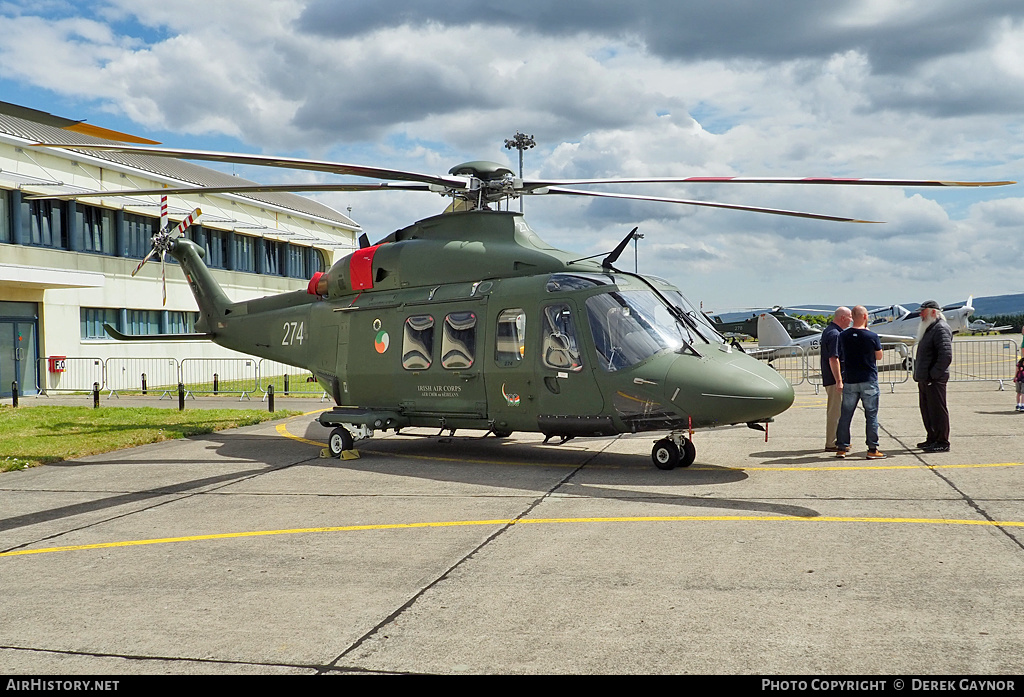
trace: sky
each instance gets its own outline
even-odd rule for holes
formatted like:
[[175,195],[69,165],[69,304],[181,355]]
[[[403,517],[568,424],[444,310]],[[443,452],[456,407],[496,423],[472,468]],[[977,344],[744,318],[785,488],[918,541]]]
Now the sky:
[[[518,169],[518,154],[502,145],[518,131],[534,136],[538,146],[524,152],[526,177],[804,176],[1002,180],[1024,180],[1024,5],[1017,0],[758,0],[508,1],[210,0],[0,0],[0,99],[181,147],[298,156],[439,174],[466,160],[493,160]],[[551,196],[526,199],[526,218],[542,239],[585,256],[609,250],[636,225],[645,237],[636,245],[639,271],[667,278],[707,310],[723,311],[777,304],[885,304],[935,299],[944,305],[976,296],[1024,292],[1024,186],[970,189],[730,185],[633,184],[599,189],[801,210],[885,221],[881,226],[835,223],[650,202]],[[324,194],[315,198],[353,217],[373,240],[442,210],[446,202],[435,194],[410,192]],[[265,183],[336,181],[329,176],[264,168],[235,168],[240,175]],[[619,265],[632,271],[633,253],[626,253]]]

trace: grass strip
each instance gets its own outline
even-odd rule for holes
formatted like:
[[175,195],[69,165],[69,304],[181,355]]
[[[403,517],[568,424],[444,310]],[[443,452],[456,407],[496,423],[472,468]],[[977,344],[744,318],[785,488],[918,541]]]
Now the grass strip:
[[0,473],[162,441],[200,435],[292,416],[301,412],[284,410],[271,413],[264,410],[208,409],[177,410],[148,407],[131,407],[43,406],[15,408],[0,405]]

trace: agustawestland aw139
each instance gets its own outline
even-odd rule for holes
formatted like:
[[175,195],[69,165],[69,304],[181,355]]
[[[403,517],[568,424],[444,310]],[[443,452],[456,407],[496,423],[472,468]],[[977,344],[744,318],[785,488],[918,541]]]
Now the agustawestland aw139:
[[867,222],[848,218],[734,204],[595,191],[570,187],[598,184],[649,183],[752,183],[920,186],[978,186],[1002,183],[872,179],[665,177],[574,180],[526,180],[500,164],[479,161],[462,164],[441,175],[301,159],[110,144],[39,144],[83,152],[101,149],[165,157],[300,169],[381,179],[385,182],[122,191],[123,195],[182,195],[223,192],[412,190],[439,193],[454,200],[444,213],[411,224],[370,245],[364,235],[359,248],[310,281],[308,289],[232,303],[206,267],[202,248],[168,228],[153,237],[153,253],[178,259],[199,307],[198,333],[166,338],[207,339],[232,349],[308,369],[337,405],[318,418],[330,431],[330,453],[340,455],[376,432],[415,427],[482,430],[501,438],[519,430],[561,439],[645,432],[659,434],[651,452],[655,466],[665,470],[694,463],[693,431],[709,427],[745,424],[759,429],[793,404],[794,390],[773,368],[733,348],[680,290],[662,279],[616,269],[615,264],[633,233],[602,259],[582,257],[547,245],[518,212],[491,210],[503,200],[530,195],[571,195],[650,200],[843,222]]

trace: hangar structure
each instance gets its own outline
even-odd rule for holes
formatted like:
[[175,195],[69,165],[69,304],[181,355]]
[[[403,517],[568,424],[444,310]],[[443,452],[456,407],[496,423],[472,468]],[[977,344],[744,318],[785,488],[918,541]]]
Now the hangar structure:
[[[167,260],[167,301],[163,304],[159,258],[147,264],[134,278],[130,274],[150,249],[150,238],[160,227],[160,196],[93,197],[76,200],[31,199],[32,194],[71,194],[123,189],[254,184],[231,174],[176,160],[110,152],[83,152],[31,147],[36,142],[64,143],[109,142],[153,143],[147,140],[0,101],[0,396],[10,396],[15,379],[22,394],[35,394],[51,380],[43,356],[89,357],[105,361],[111,358],[238,358],[242,355],[206,341],[152,342],[118,342],[105,335],[102,325],[107,322],[126,334],[192,333],[199,310],[185,280],[170,255]],[[169,196],[170,219],[175,224],[199,206],[204,214],[185,234],[206,250],[206,262],[230,299],[236,301],[305,288],[313,273],[329,269],[337,252],[341,257],[355,248],[360,227],[346,215],[302,196],[280,193]]]

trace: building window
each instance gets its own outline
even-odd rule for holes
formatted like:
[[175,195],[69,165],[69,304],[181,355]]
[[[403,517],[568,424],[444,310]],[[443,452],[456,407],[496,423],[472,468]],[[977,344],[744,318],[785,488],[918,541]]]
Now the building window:
[[228,253],[227,244],[227,233],[223,231],[208,228],[204,228],[204,245],[206,253],[205,263],[209,268],[226,269]]
[[115,309],[81,307],[80,312],[80,325],[81,339],[105,339],[109,338],[103,328],[103,324],[109,324],[117,330],[119,311]]
[[152,237],[157,231],[159,220],[134,214],[125,213],[124,217],[125,233],[125,246],[123,250],[123,256],[134,258],[143,258],[152,248]]
[[91,252],[109,255],[113,255],[115,246],[114,237],[114,212],[110,210],[78,204],[76,215],[80,218],[83,235],[82,250]]
[[246,235],[236,234],[234,237],[234,247],[235,251],[234,266],[234,271],[252,272],[256,272],[255,238]]
[[198,319],[198,312],[174,311],[169,311],[168,316],[167,333],[174,334],[187,334],[195,332],[195,324]]
[[127,327],[123,330],[125,334],[139,335],[160,334],[160,318],[161,312],[153,310],[135,310],[129,309],[127,312]]
[[68,249],[68,232],[64,214],[65,206],[63,201],[40,200],[22,201],[24,215],[23,224],[26,228],[25,238],[29,244],[34,245],[59,249]]
[[10,197],[10,192],[6,190],[0,190],[0,242],[12,242],[11,230]]
[[327,270],[326,256],[322,250],[315,248],[309,248],[309,259],[310,261],[307,270],[310,276],[318,272],[323,272]]
[[306,278],[310,275],[307,274],[306,253],[307,248],[294,245],[288,245],[287,252],[287,271],[286,275],[293,278]]
[[264,259],[264,273],[268,275],[281,275],[281,251],[283,246],[281,242],[268,239],[265,239],[263,247]]

